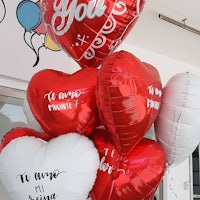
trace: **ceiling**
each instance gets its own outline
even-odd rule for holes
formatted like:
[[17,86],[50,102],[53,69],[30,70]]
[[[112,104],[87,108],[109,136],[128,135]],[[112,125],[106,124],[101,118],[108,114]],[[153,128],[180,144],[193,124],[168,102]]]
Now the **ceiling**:
[[200,1],[198,0],[147,0],[143,11],[138,21],[133,29],[124,42],[127,42],[132,44],[167,56],[195,66],[200,67],[200,35],[191,32],[174,25],[159,18],[159,14],[162,14],[168,17],[183,23],[182,20],[185,19],[185,24],[192,27],[200,30]]
[[187,18],[186,24],[188,22],[190,25],[195,26],[200,28],[200,11],[199,13],[200,5],[200,1],[198,0],[154,0],[147,0],[146,3],[146,5],[147,9],[151,10],[154,12],[160,13],[166,15],[175,19],[179,21],[183,20],[183,19]]

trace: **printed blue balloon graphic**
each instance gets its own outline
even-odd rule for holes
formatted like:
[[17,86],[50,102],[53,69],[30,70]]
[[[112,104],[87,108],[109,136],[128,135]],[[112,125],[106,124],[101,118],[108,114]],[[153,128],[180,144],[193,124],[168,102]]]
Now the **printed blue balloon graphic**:
[[33,2],[28,0],[23,0],[25,1],[20,2],[17,8],[17,12],[16,12],[19,23],[23,26],[25,30],[30,32],[40,25],[42,19],[40,9],[38,5]]

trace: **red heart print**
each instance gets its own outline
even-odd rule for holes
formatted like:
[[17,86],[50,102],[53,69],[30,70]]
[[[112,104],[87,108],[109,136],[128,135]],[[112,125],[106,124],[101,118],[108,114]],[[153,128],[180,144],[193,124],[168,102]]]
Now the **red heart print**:
[[87,68],[78,71],[71,75],[58,71],[49,69],[43,70],[35,74],[30,81],[28,86],[27,93],[27,100],[34,117],[40,125],[44,132],[48,133],[50,136],[55,137],[59,135],[71,132],[79,133],[84,135],[88,135],[95,129],[99,122],[98,112],[97,110],[95,94],[97,74],[99,70],[92,68]]
[[157,69],[150,65],[151,64],[141,62],[136,56],[124,51],[120,51],[112,54],[106,59],[99,71],[97,83],[97,105],[99,110],[100,118],[102,122],[110,133],[110,138],[120,153],[125,154],[129,152],[142,138],[152,125],[158,114],[160,108],[162,92],[162,87],[160,77]]
[[120,1],[112,0],[74,0],[70,1],[62,0],[42,0],[41,5],[41,11],[44,23],[46,23],[47,31],[53,40],[82,67],[98,67],[111,52],[119,45],[134,26],[142,11],[146,0],[118,0]]

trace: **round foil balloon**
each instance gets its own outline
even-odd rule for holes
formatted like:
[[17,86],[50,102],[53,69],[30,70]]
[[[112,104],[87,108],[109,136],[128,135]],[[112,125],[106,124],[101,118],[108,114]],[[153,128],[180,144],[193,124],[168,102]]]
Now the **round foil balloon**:
[[103,62],[107,55],[111,53],[123,40],[133,27],[139,17],[144,6],[145,0],[118,0],[120,1],[113,0],[74,0],[70,1],[62,0],[41,0],[41,9],[43,20],[47,27],[47,31],[55,42],[82,67],[98,67]]
[[165,150],[167,158],[167,163],[172,167],[177,165],[185,160],[193,152],[200,142],[200,125],[199,121],[200,111],[200,89],[200,78],[192,74],[188,73],[181,73],[173,76],[168,82],[164,88],[163,93],[163,100],[161,108],[158,116],[155,122],[155,129],[156,137],[159,142]]
[[150,65],[151,64],[141,62],[136,56],[124,51],[120,51],[112,54],[106,59],[99,71],[97,82],[97,104],[100,116],[102,122],[110,133],[111,140],[116,147],[119,153],[126,154],[139,142],[152,125],[156,118],[159,111],[162,98],[162,87],[160,77],[157,69]]
[[35,74],[30,81],[28,86],[27,93],[27,102],[24,108],[26,117],[29,124],[32,128],[38,131],[42,131],[47,133],[53,137],[71,132],[76,132],[85,135],[89,135],[96,127],[99,123],[99,119],[95,96],[96,84],[98,70],[93,68],[87,68],[78,71],[71,75],[58,71],[49,69],[43,70]]
[[107,138],[108,132],[102,129],[95,130],[93,137],[93,141],[98,150],[100,157],[100,163],[96,181],[94,186],[90,194],[92,200],[152,200],[155,192],[163,176],[165,171],[165,167],[166,163],[164,150],[162,148],[158,143],[152,140],[146,139],[142,139],[134,149],[130,151],[129,155],[124,156],[120,155],[117,151],[115,147],[109,142],[109,138]]

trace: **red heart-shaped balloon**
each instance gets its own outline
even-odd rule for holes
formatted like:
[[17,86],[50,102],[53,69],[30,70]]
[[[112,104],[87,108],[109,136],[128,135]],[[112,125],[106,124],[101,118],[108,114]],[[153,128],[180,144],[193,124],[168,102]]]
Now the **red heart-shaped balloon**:
[[98,67],[103,62],[107,55],[113,51],[123,40],[137,21],[144,6],[145,0],[118,0],[120,1],[112,0],[75,0],[71,1],[61,0],[42,0],[41,7],[41,11],[45,25],[46,23],[47,31],[54,41],[76,61],[82,67]]
[[146,139],[142,139],[134,149],[128,154],[124,156],[119,154],[116,149],[109,141],[108,132],[102,129],[97,129],[93,136],[93,141],[95,145],[98,150],[100,157],[100,164],[95,184],[90,194],[92,200],[147,200],[152,200],[154,194],[164,174],[166,166],[166,160],[164,151],[158,143],[152,140]]
[[27,100],[34,117],[40,125],[44,132],[48,133],[53,137],[63,134],[71,132],[76,132],[84,135],[88,135],[95,129],[99,122],[98,112],[97,110],[95,94],[96,87],[96,83],[98,70],[93,68],[87,68],[78,71],[71,75],[66,74],[62,72],[48,69],[40,71],[33,76],[29,83],[27,91]]
[[110,133],[111,139],[120,153],[125,154],[127,153],[137,144],[152,125],[156,118],[160,108],[162,92],[162,87],[160,77],[158,71],[152,66],[150,64],[141,62],[136,56],[124,51],[120,51],[112,54],[106,59],[99,71],[97,83],[97,104],[102,122]]
[[30,136],[42,139],[42,140],[49,141],[51,139],[48,134],[42,133],[41,135],[41,133],[36,131],[29,128],[23,128],[17,127],[19,128],[14,128],[7,133],[6,134],[3,138],[0,145],[0,153],[3,149],[3,148],[13,140],[17,138],[26,136]]

